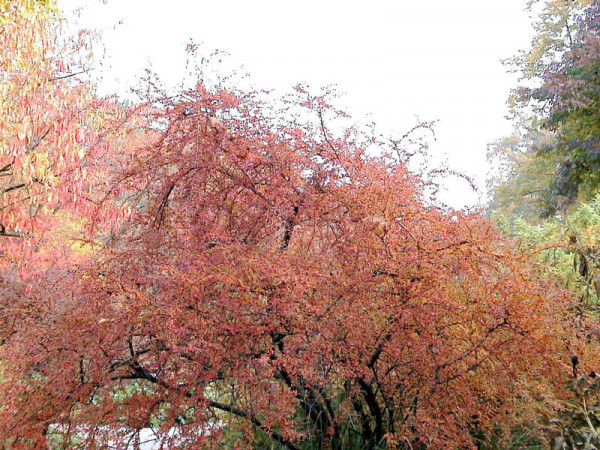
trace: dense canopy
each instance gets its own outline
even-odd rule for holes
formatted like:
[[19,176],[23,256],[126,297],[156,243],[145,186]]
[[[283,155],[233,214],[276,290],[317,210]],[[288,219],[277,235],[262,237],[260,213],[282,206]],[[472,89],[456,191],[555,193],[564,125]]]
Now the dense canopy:
[[[45,70],[33,87],[9,77],[10,105],[0,112],[4,156],[11,182],[4,187],[1,248],[6,257],[0,276],[0,428],[0,445],[13,448],[139,446],[149,430],[165,448],[475,448],[485,444],[501,446],[517,431],[540,426],[551,430],[569,393],[568,382],[599,367],[593,329],[574,314],[578,304],[530,255],[519,252],[515,243],[502,237],[481,214],[443,210],[424,194],[432,187],[407,167],[411,154],[399,143],[378,137],[367,127],[344,127],[343,114],[329,105],[327,96],[315,96],[301,88],[278,104],[258,93],[197,83],[194,88],[168,94],[149,84],[145,96],[131,106],[96,98],[88,83],[60,65],[2,67],[28,81],[28,71]],[[46,6],[26,1],[3,3],[3,33],[15,26],[28,37],[15,52],[35,55],[37,49],[64,42],[52,34],[36,35],[35,26],[55,33],[56,15]]]

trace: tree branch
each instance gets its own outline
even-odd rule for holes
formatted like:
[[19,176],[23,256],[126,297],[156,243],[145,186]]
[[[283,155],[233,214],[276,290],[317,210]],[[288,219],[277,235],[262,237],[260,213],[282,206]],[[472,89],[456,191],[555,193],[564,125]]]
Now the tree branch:
[[60,76],[54,77],[55,78],[51,78],[47,81],[52,82],[57,81],[69,78],[82,74],[89,72],[94,69],[92,68],[87,68],[89,69],[84,69],[78,72],[71,73]]
[[16,190],[22,188],[26,186],[26,184],[22,183],[21,183],[17,185],[9,186],[9,187],[4,189],[3,192],[6,193],[11,192],[9,191]]
[[383,437],[383,417],[380,406],[377,401],[375,393],[369,384],[365,382],[362,378],[357,378],[357,381],[362,390],[365,401],[369,409],[372,414],[375,421],[375,427],[374,431],[376,442],[380,442]]
[[245,419],[251,422],[255,426],[266,433],[272,438],[290,450],[300,450],[300,448],[296,446],[292,443],[279,434],[275,432],[265,429],[261,422],[253,415],[246,412],[240,409],[230,405],[226,405],[215,401],[210,401],[208,406],[233,414],[237,416]]

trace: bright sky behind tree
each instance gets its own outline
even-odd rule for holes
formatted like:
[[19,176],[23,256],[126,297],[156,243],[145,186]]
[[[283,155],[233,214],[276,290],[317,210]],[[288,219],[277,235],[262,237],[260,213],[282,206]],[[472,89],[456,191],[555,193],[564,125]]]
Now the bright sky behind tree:
[[441,199],[456,207],[475,205],[484,198],[487,144],[510,133],[506,103],[509,91],[516,84],[516,76],[507,72],[501,61],[528,47],[533,33],[525,6],[526,0],[481,1],[473,0],[380,1],[364,2],[329,0],[306,0],[302,2],[221,0],[213,1],[172,0],[168,3],[151,0],[58,0],[65,11],[83,6],[81,25],[102,30],[107,52],[105,67],[110,67],[101,89],[125,92],[148,65],[166,80],[177,82],[183,72],[185,57],[184,47],[191,40],[203,44],[202,51],[208,53],[216,49],[228,52],[230,62],[248,73],[256,88],[284,91],[301,82],[314,88],[334,84],[345,95],[343,102],[355,118],[372,120],[383,130],[406,131],[416,123],[416,117],[424,121],[437,120],[435,141],[430,147],[438,160],[445,156],[451,169],[458,170],[472,177],[482,191],[474,194],[464,181],[449,180]]

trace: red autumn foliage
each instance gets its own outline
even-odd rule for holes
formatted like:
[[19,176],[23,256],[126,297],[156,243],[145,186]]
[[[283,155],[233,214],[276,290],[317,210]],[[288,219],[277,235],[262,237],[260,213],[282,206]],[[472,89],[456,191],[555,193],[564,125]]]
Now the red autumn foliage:
[[[106,204],[116,198],[134,211],[130,219],[104,248],[77,265],[58,264],[33,283],[3,281],[4,296],[11,299],[11,313],[17,323],[1,345],[0,434],[14,448],[41,447],[58,434],[83,439],[88,446],[133,441],[138,430],[154,425],[166,446],[210,447],[224,441],[243,447],[267,438],[292,450],[310,443],[327,449],[353,445],[438,448],[473,447],[480,432],[491,434],[548,417],[563,397],[573,336],[565,320],[571,303],[567,294],[542,277],[540,269],[505,240],[478,214],[445,213],[422,197],[423,182],[409,171],[395,148],[352,129],[336,134],[326,124],[335,113],[322,98],[292,101],[292,106],[304,108],[303,121],[265,118],[254,95],[207,90],[202,85],[184,94],[137,108],[129,147],[109,160],[117,170]],[[365,150],[377,146],[377,155]]]
[[[393,144],[351,127],[341,131],[330,123],[339,114],[321,97],[312,97],[302,90],[287,100],[288,109],[275,116],[255,94],[197,87],[176,97],[150,91],[152,99],[128,109],[95,98],[92,89],[62,57],[51,2],[0,1],[2,34],[19,38],[2,40],[0,123],[0,247],[4,255],[0,271],[0,446],[14,448],[136,446],[142,432],[152,427],[166,448],[278,445],[289,448],[455,448],[474,447],[482,435],[490,437],[552,417],[564,397],[571,352],[579,355],[580,372],[594,363],[570,321],[571,298],[543,276],[543,270],[517,251],[478,214],[447,212],[433,205],[423,194],[428,185],[406,168],[409,155]],[[83,245],[72,244],[73,233],[82,239]],[[92,223],[84,240],[83,222]]]

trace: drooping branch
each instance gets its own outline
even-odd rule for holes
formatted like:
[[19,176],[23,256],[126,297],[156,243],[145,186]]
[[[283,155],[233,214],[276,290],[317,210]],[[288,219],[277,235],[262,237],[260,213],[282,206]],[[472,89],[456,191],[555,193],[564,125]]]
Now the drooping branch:
[[[276,441],[290,450],[300,450],[298,447],[278,433],[267,429],[254,415],[247,412],[232,405],[228,405],[215,401],[210,401],[207,406],[226,412],[230,413],[247,420],[259,429],[267,434]],[[132,370],[131,373],[113,377],[112,380],[144,380],[162,387],[168,390],[173,389],[165,381],[158,378],[134,360],[129,365]],[[132,355],[133,358],[138,355]],[[189,391],[186,396],[190,395]],[[130,350],[132,350],[130,345]]]
[[230,413],[247,420],[255,426],[269,435],[273,439],[290,450],[299,450],[301,449],[276,432],[267,430],[264,426],[254,415],[250,414],[245,411],[230,405],[226,405],[215,401],[210,401],[208,406]]

